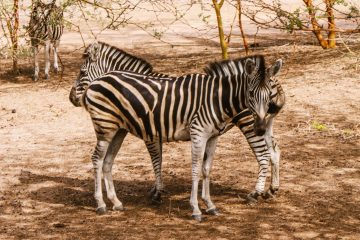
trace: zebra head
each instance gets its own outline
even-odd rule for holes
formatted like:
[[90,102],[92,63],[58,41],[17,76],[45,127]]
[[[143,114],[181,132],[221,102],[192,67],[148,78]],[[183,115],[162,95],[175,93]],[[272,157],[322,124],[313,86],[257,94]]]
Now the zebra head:
[[41,1],[39,0],[32,2],[32,9],[30,19],[29,28],[28,32],[29,30],[30,37],[34,37],[36,33],[38,33],[42,28],[42,27],[45,23],[47,4],[45,4]]
[[49,20],[51,14],[55,11],[61,18],[62,16],[62,9],[56,6],[56,0],[54,0],[50,3],[44,3],[40,0],[35,0],[37,1],[33,1],[32,6],[31,19],[32,19],[36,21],[45,20]]
[[254,130],[256,135],[260,136],[264,134],[266,130],[266,116],[270,106],[272,90],[271,87],[271,78],[278,74],[281,68],[282,64],[282,60],[277,60],[274,65],[265,70],[264,58],[261,56],[256,56],[254,57],[250,57],[245,60],[244,68],[247,79],[247,89],[245,97],[247,106],[253,114],[254,120]]
[[81,106],[81,98],[83,94],[91,82],[95,80],[98,77],[108,72],[113,71],[132,71],[132,72],[148,74],[152,72],[152,68],[151,64],[144,60],[140,58],[134,56],[118,48],[103,42],[94,42],[87,47],[84,52],[83,55],[84,62],[81,67],[79,75],[72,88],[69,97],[71,102],[76,106]]
[[76,80],[70,92],[69,98],[73,105],[77,107],[81,106],[81,99],[85,91],[90,84],[96,77],[100,75],[105,72],[101,72],[100,68],[96,67],[96,62],[99,57],[100,47],[98,42],[94,42],[94,43],[88,46],[85,50],[82,57],[83,57],[84,61],[80,68],[80,71]]

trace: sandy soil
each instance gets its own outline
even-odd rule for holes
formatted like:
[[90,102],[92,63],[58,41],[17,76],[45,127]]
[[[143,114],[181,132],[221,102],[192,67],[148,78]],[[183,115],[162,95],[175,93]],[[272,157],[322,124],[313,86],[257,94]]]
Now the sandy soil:
[[[285,63],[280,79],[287,94],[287,104],[275,122],[275,132],[282,150],[281,169],[281,188],[278,197],[270,201],[261,200],[258,204],[249,206],[245,202],[245,197],[254,187],[257,174],[257,164],[241,133],[235,128],[221,137],[217,148],[212,175],[212,197],[222,214],[216,217],[209,216],[206,222],[196,223],[190,219],[191,210],[189,204],[191,181],[190,143],[186,142],[164,144],[163,172],[166,189],[162,204],[155,206],[148,201],[148,192],[154,180],[150,159],[142,141],[131,136],[127,137],[116,159],[113,172],[118,195],[126,207],[126,211],[120,213],[111,211],[105,216],[96,216],[94,209],[92,167],[90,156],[95,144],[95,137],[89,117],[83,109],[73,107],[68,99],[70,87],[77,74],[81,62],[80,53],[63,51],[61,55],[65,70],[62,78],[53,74],[51,80],[33,83],[30,79],[31,67],[29,58],[21,61],[22,74],[16,77],[6,71],[12,66],[9,61],[1,60],[0,77],[0,239],[9,239],[217,239],[360,239],[360,124],[359,120],[360,102],[360,66],[354,57],[341,53],[342,49],[326,51],[310,45],[298,46],[287,45],[267,48],[255,52],[267,54],[268,59],[283,58]],[[173,74],[199,72],[209,62],[219,58],[218,48],[201,44],[197,46],[130,50],[135,53],[153,63],[156,71]],[[360,45],[350,46],[359,53]]]

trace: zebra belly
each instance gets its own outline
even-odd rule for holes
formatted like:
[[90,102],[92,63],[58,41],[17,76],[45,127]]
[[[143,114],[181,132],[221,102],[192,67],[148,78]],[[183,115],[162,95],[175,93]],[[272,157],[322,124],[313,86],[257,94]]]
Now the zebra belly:
[[172,141],[190,141],[190,131],[187,127],[186,129],[183,129],[175,131],[173,138],[173,139],[169,140]]

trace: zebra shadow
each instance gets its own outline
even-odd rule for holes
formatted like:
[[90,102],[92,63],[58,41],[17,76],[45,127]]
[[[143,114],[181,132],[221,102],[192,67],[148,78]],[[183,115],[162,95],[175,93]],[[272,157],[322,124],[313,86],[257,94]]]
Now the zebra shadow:
[[[93,196],[94,186],[94,182],[93,178],[83,179],[45,175],[41,175],[26,171],[22,171],[19,178],[22,185],[31,186],[27,194],[29,198],[35,201],[43,202],[51,204],[60,204],[66,207],[72,207],[94,211],[96,207],[96,204]],[[154,183],[153,180],[135,180],[128,181],[114,180],[114,184],[116,189],[117,195],[126,208],[141,209],[148,208],[156,211],[157,213],[167,215],[170,207],[175,211],[186,210],[190,210],[189,201],[191,186],[191,179],[181,177],[173,175],[163,178],[167,188],[162,196],[162,203],[155,203],[150,200],[150,190]],[[224,199],[234,199],[241,204],[245,203],[245,197],[248,192],[247,190],[234,188],[234,187],[217,183],[211,183],[212,197],[215,202],[220,202]],[[109,206],[112,206],[111,202],[107,199],[105,191],[103,190],[105,203]]]

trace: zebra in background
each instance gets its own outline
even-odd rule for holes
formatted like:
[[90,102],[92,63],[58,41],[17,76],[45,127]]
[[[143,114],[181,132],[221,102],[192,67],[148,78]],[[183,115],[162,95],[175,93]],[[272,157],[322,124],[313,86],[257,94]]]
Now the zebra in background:
[[212,214],[217,214],[217,210],[210,197],[210,173],[214,153],[218,136],[227,131],[232,124],[232,119],[248,107],[254,118],[254,131],[256,135],[263,135],[266,131],[266,115],[269,108],[271,90],[270,78],[281,69],[281,60],[276,62],[274,67],[269,68],[277,71],[266,71],[264,56],[254,56],[234,60],[213,63],[205,70],[206,74],[192,74],[179,77],[157,77],[131,72],[114,71],[106,74],[92,82],[82,98],[82,104],[89,113],[92,119],[97,138],[97,144],[92,157],[95,171],[95,196],[98,212],[105,212],[106,206],[102,196],[101,177],[101,172],[104,172],[104,179],[108,197],[114,205],[114,209],[119,210],[123,209],[122,203],[117,199],[111,175],[111,164],[125,137],[128,132],[154,145],[153,151],[157,150],[157,154],[161,155],[163,142],[192,140],[192,188],[190,202],[193,210],[192,217],[201,222],[201,212],[199,208],[197,194],[200,177],[203,176],[203,192],[202,197],[207,206],[207,213]]
[[33,80],[38,81],[39,69],[38,57],[39,51],[39,45],[45,45],[45,79],[49,79],[50,59],[50,53],[51,47],[53,47],[54,57],[54,69],[56,74],[59,71],[57,50],[60,42],[60,39],[63,33],[63,10],[55,5],[56,0],[53,0],[52,3],[45,4],[40,0],[35,0],[32,4],[32,10],[30,18],[29,27],[28,31],[29,33],[32,49],[33,47],[34,61],[34,71]]
[[[272,120],[285,104],[284,93],[281,86],[276,79],[273,77],[270,79],[271,89],[271,100],[267,118],[267,130],[265,136],[256,136],[253,132],[254,119],[250,111],[247,108],[233,119],[233,124],[239,127],[246,138],[259,163],[259,171],[255,190],[248,194],[247,200],[251,203],[255,203],[260,195],[267,198],[275,195],[279,188],[279,173],[280,151],[272,132]],[[144,60],[133,56],[118,48],[102,42],[95,42],[86,48],[83,55],[84,63],[82,64],[78,78],[71,90],[69,97],[71,102],[76,106],[80,106],[82,97],[85,90],[93,80],[107,72],[115,70],[129,71],[156,76],[166,77],[166,75],[152,72],[152,66]],[[161,192],[163,188],[161,177],[161,155],[155,154],[159,152],[153,144],[145,142],[150,154],[156,178],[156,183],[151,192],[153,201],[159,201],[161,197]],[[272,169],[270,189],[264,192],[268,167],[270,158]],[[279,69],[273,69],[282,65],[280,61],[271,68],[266,69],[271,74],[275,76]],[[109,166],[111,170],[112,162]]]

